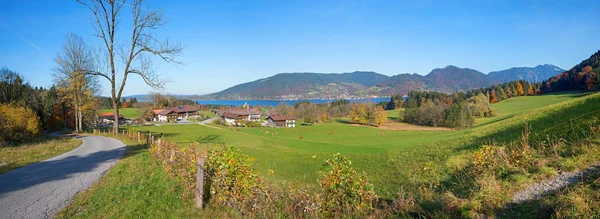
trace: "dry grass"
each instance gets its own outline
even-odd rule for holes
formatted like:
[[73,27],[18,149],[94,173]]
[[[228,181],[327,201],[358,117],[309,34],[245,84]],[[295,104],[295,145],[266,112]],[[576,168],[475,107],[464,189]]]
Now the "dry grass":
[[45,138],[33,143],[26,143],[16,146],[0,147],[0,173],[2,173],[37,162],[62,154],[72,150],[79,146],[83,142],[79,139],[61,138]]

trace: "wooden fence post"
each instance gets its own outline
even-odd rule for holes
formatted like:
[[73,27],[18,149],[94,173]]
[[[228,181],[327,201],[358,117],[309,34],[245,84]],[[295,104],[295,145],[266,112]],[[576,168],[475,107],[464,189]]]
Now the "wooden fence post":
[[169,162],[170,160],[171,165],[173,165],[173,161],[175,156],[175,151],[173,148],[171,151]]
[[137,133],[138,141],[138,143],[141,143],[140,134],[139,130]]
[[195,197],[196,207],[201,209],[203,208],[203,204],[204,184],[204,166],[205,158],[203,157],[199,157],[198,159],[196,175],[196,182]]

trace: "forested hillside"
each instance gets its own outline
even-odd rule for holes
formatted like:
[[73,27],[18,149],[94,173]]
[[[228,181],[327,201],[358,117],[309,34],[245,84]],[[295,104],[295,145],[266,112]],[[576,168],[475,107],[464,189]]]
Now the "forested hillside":
[[354,98],[378,96],[388,96],[399,93],[404,95],[413,90],[428,90],[449,93],[487,87],[497,84],[517,80],[524,80],[529,82],[540,81],[563,70],[552,65],[543,65],[533,68],[521,67],[491,73],[487,75],[477,70],[449,65],[443,68],[435,69],[425,76],[405,73],[392,76],[388,76],[373,72],[357,72],[337,74],[311,73],[283,73],[251,82],[240,84],[216,93],[206,95],[189,97],[195,99],[327,99]]

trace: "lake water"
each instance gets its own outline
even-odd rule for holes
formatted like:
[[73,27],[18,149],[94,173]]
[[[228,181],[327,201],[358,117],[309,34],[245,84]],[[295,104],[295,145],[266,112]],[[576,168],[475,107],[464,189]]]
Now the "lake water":
[[[198,100],[197,103],[203,105],[219,105],[236,106],[240,106],[246,103],[251,106],[255,106],[259,105],[264,106],[276,106],[283,102],[290,105],[294,105],[298,102],[307,101],[318,104],[321,103],[333,102],[334,100],[315,99],[311,100]],[[369,98],[367,99],[348,99],[352,103],[378,103],[384,101],[389,101],[391,98]]]

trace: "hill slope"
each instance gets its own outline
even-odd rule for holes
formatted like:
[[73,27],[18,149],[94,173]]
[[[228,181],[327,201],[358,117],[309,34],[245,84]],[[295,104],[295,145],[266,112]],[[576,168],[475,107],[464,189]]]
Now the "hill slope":
[[299,99],[322,98],[328,98],[351,97],[357,93],[390,77],[372,72],[354,72],[350,73],[334,74],[312,73],[282,73],[266,78],[250,82],[237,85],[214,94],[206,95],[205,98],[226,99],[249,99],[253,98],[264,99]]

